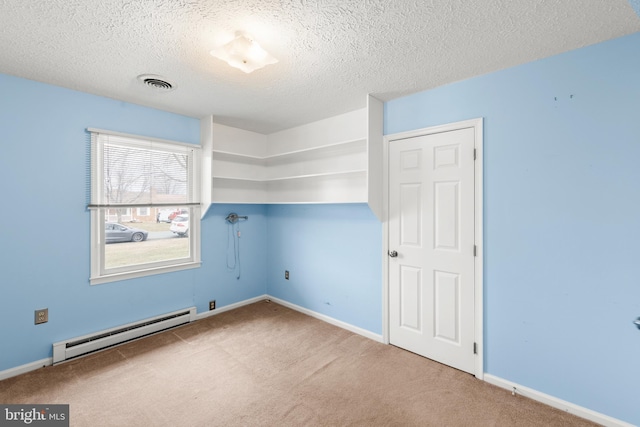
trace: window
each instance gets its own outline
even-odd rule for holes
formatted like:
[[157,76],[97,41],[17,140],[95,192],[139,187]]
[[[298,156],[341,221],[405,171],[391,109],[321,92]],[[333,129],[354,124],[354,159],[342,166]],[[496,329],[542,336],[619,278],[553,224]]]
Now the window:
[[91,260],[91,284],[96,284],[198,267],[200,263],[200,233],[199,172],[200,146],[134,136],[99,130],[89,129],[91,133]]

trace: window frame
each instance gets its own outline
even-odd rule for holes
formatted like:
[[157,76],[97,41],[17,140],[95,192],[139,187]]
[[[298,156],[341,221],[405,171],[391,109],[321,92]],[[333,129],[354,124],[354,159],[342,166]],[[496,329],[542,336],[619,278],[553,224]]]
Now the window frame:
[[[91,220],[91,244],[90,249],[91,267],[90,284],[94,285],[196,268],[201,267],[201,234],[200,230],[201,222],[201,207],[199,202],[200,192],[200,176],[201,146],[196,144],[190,144],[167,140],[90,128],[87,128],[91,135],[91,145],[90,186],[92,193],[92,202],[89,206]],[[184,203],[176,202],[173,206],[188,209],[190,218],[189,231],[189,257],[177,259],[172,259],[143,264],[125,266],[105,269],[105,224],[107,208],[95,204],[97,200],[94,195],[100,193],[97,187],[101,185],[102,174],[96,170],[103,165],[99,159],[103,142],[96,139],[100,135],[110,135],[127,138],[132,140],[157,143],[163,146],[185,146],[191,149],[190,160],[191,169],[188,173],[188,191],[190,202]],[[122,208],[131,208],[147,207],[151,213],[153,208],[162,208],[163,204],[157,204],[122,205]]]

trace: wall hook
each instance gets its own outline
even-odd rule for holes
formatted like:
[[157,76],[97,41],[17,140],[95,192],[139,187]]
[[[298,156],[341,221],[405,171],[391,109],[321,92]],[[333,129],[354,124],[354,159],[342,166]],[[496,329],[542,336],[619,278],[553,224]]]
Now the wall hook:
[[237,221],[241,219],[246,220],[248,219],[248,216],[239,216],[239,215],[235,213],[231,213],[227,215],[228,216],[224,219],[228,222],[232,224],[236,223]]

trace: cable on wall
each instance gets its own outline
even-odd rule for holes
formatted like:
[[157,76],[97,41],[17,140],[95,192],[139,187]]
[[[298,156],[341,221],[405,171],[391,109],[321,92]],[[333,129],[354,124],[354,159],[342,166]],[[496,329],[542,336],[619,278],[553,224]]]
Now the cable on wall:
[[[240,240],[241,234],[239,224],[239,220],[248,220],[248,216],[240,216],[235,213],[229,213],[225,219],[228,224],[227,245],[227,252],[226,265],[228,270],[233,271],[237,271],[236,279],[239,280],[241,276],[240,249]],[[230,256],[230,252],[232,249],[232,256]]]

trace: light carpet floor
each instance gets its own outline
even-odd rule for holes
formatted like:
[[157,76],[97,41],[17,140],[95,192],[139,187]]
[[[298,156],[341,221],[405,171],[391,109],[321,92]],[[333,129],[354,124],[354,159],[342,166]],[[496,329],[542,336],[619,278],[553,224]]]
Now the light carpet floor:
[[0,403],[70,404],[71,426],[450,426],[591,426],[595,424],[483,382],[472,376],[392,346],[381,344],[274,303],[264,301],[226,312],[168,331],[61,364],[0,381]]

